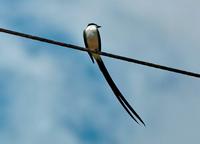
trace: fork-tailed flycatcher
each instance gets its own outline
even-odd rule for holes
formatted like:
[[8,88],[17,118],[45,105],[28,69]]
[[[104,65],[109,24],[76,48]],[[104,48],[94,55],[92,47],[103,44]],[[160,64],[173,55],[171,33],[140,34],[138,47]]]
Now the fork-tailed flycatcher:
[[[91,59],[94,64],[94,60],[95,58],[97,65],[98,63],[99,68],[104,76],[106,80],[110,86],[112,90],[116,97],[127,112],[133,119],[133,120],[139,124],[138,119],[145,127],[145,124],[138,114],[136,112],[131,106],[125,98],[121,93],[120,91],[115,84],[108,72],[99,54],[95,53],[88,52]],[[102,27],[94,23],[89,23],[83,33],[84,41],[86,48],[90,49],[91,50],[97,51],[101,51],[101,43],[100,34],[98,28]]]

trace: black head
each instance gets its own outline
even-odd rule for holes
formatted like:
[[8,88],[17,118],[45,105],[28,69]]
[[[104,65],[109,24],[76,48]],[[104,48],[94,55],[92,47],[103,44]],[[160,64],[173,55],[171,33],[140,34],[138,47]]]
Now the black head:
[[94,23],[89,23],[87,26],[93,25],[97,27],[98,28],[102,27]]

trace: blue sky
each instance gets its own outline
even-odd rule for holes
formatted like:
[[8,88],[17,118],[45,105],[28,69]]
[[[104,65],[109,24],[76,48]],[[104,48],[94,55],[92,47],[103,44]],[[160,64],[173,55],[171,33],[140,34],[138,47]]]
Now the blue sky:
[[[92,64],[88,54],[51,45],[20,38],[0,33],[0,143],[9,144],[55,144],[74,143],[72,144],[113,143],[119,144],[123,143],[158,144],[178,143],[185,144],[199,142],[200,100],[199,80],[194,78],[157,70],[104,57],[103,58],[108,69],[118,87],[147,124],[145,129],[134,122],[119,104],[96,65]],[[100,30],[102,41],[102,47],[103,51],[179,68],[191,71],[200,72],[199,64],[200,43],[199,39],[200,33],[199,6],[200,2],[193,0],[151,0],[112,0],[108,1],[104,0],[98,1],[87,0],[83,1],[61,0],[20,0],[16,1],[0,0],[0,27],[6,28],[78,45],[84,46],[82,32],[88,23],[93,22],[103,26]]]

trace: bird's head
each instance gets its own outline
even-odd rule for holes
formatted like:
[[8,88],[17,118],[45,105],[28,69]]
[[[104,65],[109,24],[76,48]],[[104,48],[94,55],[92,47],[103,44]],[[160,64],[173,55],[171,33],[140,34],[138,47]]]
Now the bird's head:
[[96,26],[94,27],[99,28],[102,27],[94,23],[90,23],[86,26]]

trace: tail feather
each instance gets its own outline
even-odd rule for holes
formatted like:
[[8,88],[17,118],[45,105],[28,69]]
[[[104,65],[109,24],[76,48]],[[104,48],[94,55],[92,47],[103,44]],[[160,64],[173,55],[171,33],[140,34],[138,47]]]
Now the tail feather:
[[137,120],[138,119],[145,127],[145,124],[138,114],[136,112],[131,106],[125,98],[121,93],[115,84],[108,72],[100,56],[97,58],[95,58],[98,65],[106,80],[110,86],[116,97],[119,101],[120,103],[131,117],[133,118],[133,120],[139,124]]
[[89,55],[93,63],[94,63],[94,60],[92,55],[89,51],[88,53]]

